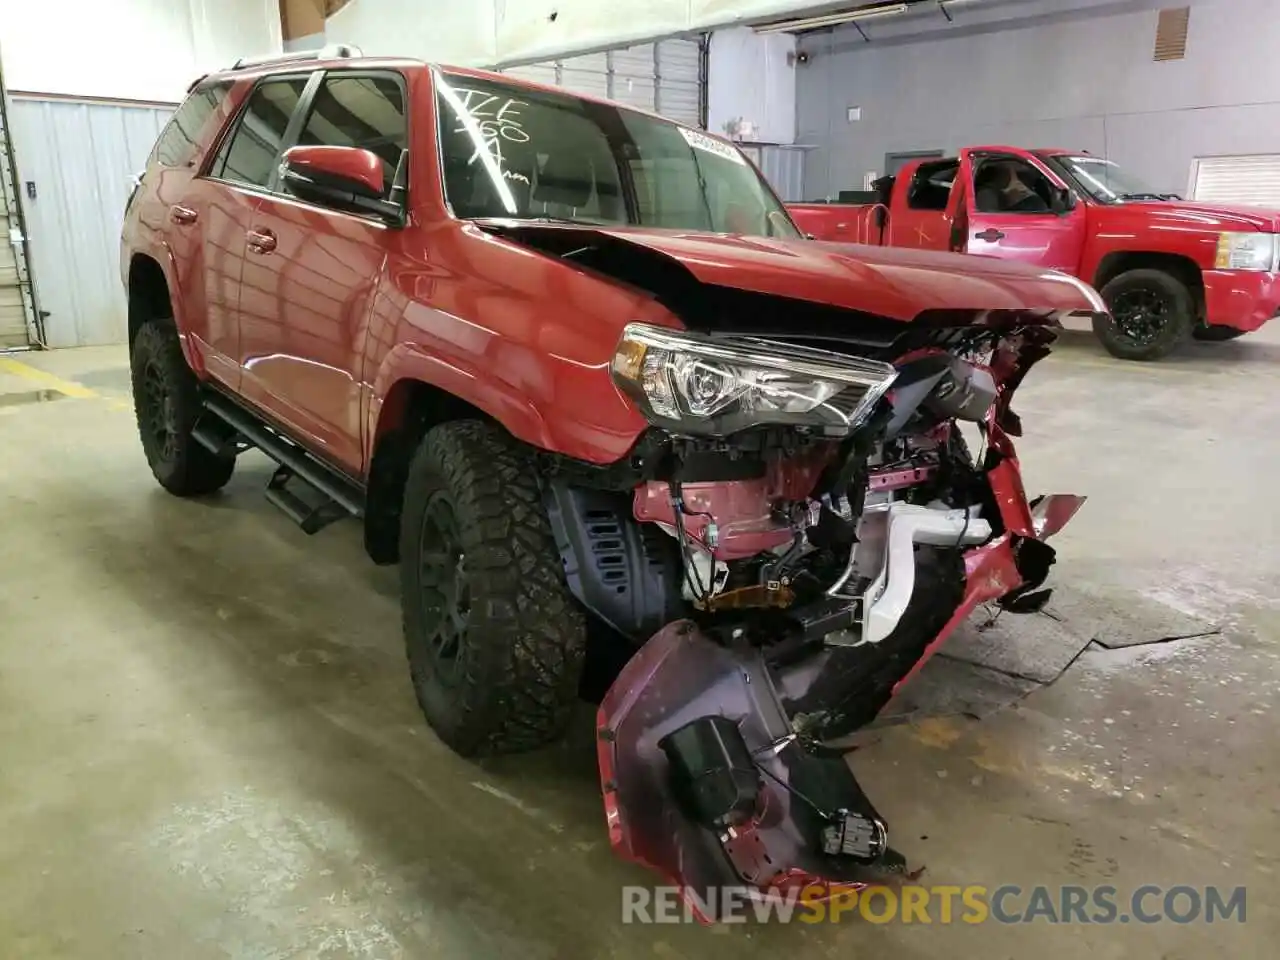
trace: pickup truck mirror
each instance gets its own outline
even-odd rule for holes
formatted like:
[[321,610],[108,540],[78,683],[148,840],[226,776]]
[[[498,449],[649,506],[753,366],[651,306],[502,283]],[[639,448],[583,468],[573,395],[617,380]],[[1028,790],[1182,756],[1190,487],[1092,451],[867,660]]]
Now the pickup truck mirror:
[[328,206],[373,213],[396,220],[403,215],[400,204],[385,200],[386,184],[382,159],[371,151],[354,147],[313,145],[291,147],[283,156],[281,181],[290,192],[302,199]]
[[1068,213],[1078,205],[1078,198],[1074,191],[1067,187],[1054,187],[1052,201],[1052,208],[1055,213],[1062,214]]

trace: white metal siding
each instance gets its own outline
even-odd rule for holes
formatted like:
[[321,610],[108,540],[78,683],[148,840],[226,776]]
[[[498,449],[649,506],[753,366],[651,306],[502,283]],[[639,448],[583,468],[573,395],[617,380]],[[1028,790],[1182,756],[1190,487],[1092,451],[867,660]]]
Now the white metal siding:
[[520,78],[562,87],[575,92],[614,100],[632,106],[654,111],[689,126],[701,126],[705,89],[701,66],[701,41],[694,39],[671,39],[543,63],[508,68],[504,72]]
[[1253,204],[1280,208],[1280,155],[1199,158],[1194,162],[1190,194],[1193,199],[1208,202]]
[[25,194],[23,202],[31,242],[30,253],[49,347],[125,342],[127,335],[125,300],[119,277],[119,242],[123,212],[130,190],[130,176],[141,170],[160,131],[175,108],[135,104],[16,98],[12,102],[11,121],[21,183],[34,183],[35,197]]

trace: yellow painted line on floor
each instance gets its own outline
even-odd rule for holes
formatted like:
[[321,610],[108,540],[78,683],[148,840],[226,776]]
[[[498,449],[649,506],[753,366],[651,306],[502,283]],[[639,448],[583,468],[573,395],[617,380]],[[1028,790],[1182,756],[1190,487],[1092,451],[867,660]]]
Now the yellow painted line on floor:
[[70,397],[87,399],[101,397],[97,392],[77,383],[61,378],[56,375],[21,362],[10,357],[0,357],[0,372],[5,372],[54,390]]

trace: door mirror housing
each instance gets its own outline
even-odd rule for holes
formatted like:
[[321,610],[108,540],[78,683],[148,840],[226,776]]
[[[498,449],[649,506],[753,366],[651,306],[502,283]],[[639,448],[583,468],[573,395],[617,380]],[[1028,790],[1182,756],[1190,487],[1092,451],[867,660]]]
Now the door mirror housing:
[[288,191],[301,199],[336,208],[376,214],[384,218],[399,221],[403,216],[402,204],[384,199],[386,188],[383,161],[373,152],[362,148],[339,146],[311,145],[293,147],[285,152],[281,167],[281,182]]
[[1065,214],[1075,209],[1078,204],[1078,198],[1074,191],[1068,187],[1055,187],[1052,199],[1052,209],[1059,214]]

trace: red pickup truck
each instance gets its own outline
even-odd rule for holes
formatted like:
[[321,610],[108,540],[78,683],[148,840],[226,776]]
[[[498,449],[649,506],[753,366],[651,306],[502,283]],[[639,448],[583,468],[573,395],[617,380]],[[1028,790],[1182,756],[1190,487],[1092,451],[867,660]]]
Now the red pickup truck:
[[963,149],[958,157],[917,161],[878,182],[875,201],[867,204],[796,204],[788,207],[798,226],[819,240],[955,251],[1021,261],[1070,273],[1098,287],[1112,313],[1094,320],[1094,331],[1109,352],[1123,359],[1152,360],[1162,357],[1189,336],[1203,340],[1227,340],[1258,329],[1280,311],[1280,212],[1251,207],[1189,202],[1149,190],[1114,162],[1082,152],[988,146]]

